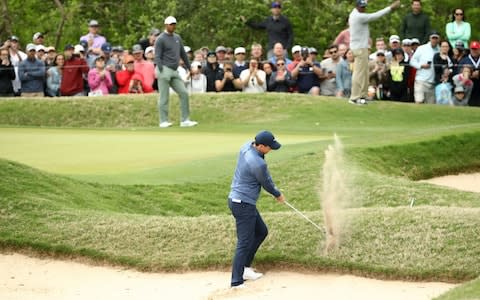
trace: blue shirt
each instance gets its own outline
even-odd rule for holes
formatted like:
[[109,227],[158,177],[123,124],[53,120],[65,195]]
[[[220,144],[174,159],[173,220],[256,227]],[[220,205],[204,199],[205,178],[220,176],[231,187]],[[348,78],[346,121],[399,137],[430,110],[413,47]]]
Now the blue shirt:
[[257,201],[262,187],[268,192],[277,198],[282,194],[275,186],[268,170],[267,164],[264,159],[264,155],[256,150],[255,146],[251,141],[241,147],[236,168],[231,186],[231,190],[229,194],[229,199],[237,199],[255,206]]

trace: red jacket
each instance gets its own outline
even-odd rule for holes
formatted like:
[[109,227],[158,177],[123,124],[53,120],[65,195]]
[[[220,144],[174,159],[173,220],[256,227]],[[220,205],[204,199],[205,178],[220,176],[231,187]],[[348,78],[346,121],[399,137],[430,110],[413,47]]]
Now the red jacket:
[[80,93],[84,91],[83,74],[87,74],[89,72],[89,68],[86,61],[81,58],[73,56],[71,59],[65,61],[64,65],[60,89],[60,94],[63,96],[71,96]]
[[140,77],[142,84],[142,88],[144,93],[149,93],[153,92],[153,88],[146,85],[145,84],[142,75],[133,71],[131,72],[127,70],[123,70],[116,73],[116,78],[118,86],[118,94],[125,94],[129,93],[130,80],[131,81],[133,76]]

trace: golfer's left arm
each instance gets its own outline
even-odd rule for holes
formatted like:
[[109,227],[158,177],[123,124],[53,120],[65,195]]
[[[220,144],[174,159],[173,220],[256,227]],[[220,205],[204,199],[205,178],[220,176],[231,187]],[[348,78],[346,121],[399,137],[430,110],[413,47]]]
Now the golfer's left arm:
[[283,204],[284,201],[284,197],[282,193],[276,187],[273,181],[266,165],[266,164],[257,168],[256,176],[262,187],[276,198],[276,200]]

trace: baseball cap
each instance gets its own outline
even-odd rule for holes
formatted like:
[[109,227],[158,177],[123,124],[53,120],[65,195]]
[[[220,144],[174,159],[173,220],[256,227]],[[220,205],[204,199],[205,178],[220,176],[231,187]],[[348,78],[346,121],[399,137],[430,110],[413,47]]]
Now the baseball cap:
[[154,47],[150,46],[146,48],[145,53],[146,54],[150,52],[154,52]]
[[210,51],[207,53],[207,57],[213,56],[216,57],[216,52],[212,51]]
[[135,44],[134,46],[133,44],[132,50],[132,54],[134,54],[143,52],[143,49],[141,45],[139,44]]
[[480,49],[480,42],[478,41],[472,41],[470,44],[470,49]]
[[412,40],[407,38],[408,39],[403,39],[402,41],[402,45],[409,46],[412,44]]
[[99,24],[97,20],[93,20],[93,19],[89,21],[88,26],[91,27],[98,27],[99,25]]
[[42,45],[37,45],[36,48],[37,53],[39,51],[41,51],[46,52],[46,48]]
[[454,90],[454,93],[464,93],[465,91],[463,87],[461,86],[456,86]]
[[103,52],[110,53],[112,51],[112,47],[110,43],[106,42],[107,43],[102,44],[101,49]]
[[85,52],[85,48],[81,45],[77,44],[76,46],[75,44],[74,50],[74,54],[80,54],[81,52]]
[[438,32],[434,30],[430,32],[430,37],[438,37],[439,39],[440,36]]
[[215,50],[215,52],[226,52],[226,48],[224,46],[220,45],[221,46],[217,46]]
[[160,35],[161,31],[157,28],[152,28],[149,34],[150,35],[156,36]]
[[74,49],[74,46],[71,44],[67,44],[66,46],[65,44],[64,51]]
[[31,43],[29,43],[28,45],[27,43],[26,50],[27,52],[34,51],[36,51],[36,45],[35,45]]
[[272,2],[271,7],[272,8],[281,8],[281,4],[280,3],[275,1],[276,2]]
[[377,50],[376,55],[379,56],[380,55],[385,56],[385,51],[381,49],[379,50]]
[[41,32],[38,32],[34,34],[33,37],[33,41],[34,41],[39,38],[44,36],[43,35]]
[[291,51],[292,53],[299,52],[300,52],[302,48],[301,47],[300,45],[296,45],[294,46],[293,46]]
[[112,47],[112,52],[123,52],[124,50],[122,46],[116,46]]
[[236,49],[235,47],[234,54],[235,55],[240,54],[244,54],[246,53],[246,49],[243,47],[237,47]]
[[309,53],[312,54],[318,54],[318,52],[316,48],[312,47],[309,48]]
[[357,0],[356,3],[358,7],[365,7],[367,6],[367,2],[369,1],[365,0]]
[[164,23],[165,25],[176,24],[177,22],[176,18],[172,16],[168,16],[165,20]]
[[184,51],[187,53],[192,51],[191,47],[187,46],[184,46]]
[[46,52],[49,52],[54,51],[55,52],[56,51],[55,47],[51,46],[50,46],[46,48]]
[[389,39],[390,44],[391,43],[396,42],[400,42],[400,37],[397,35],[391,35]]
[[280,148],[281,146],[281,144],[277,142],[273,134],[269,131],[264,130],[264,131],[259,132],[255,137],[255,143],[258,144],[262,144],[270,147],[271,149],[276,150]]
[[16,40],[14,41],[19,41],[19,38],[17,36],[13,35],[9,38],[11,41]]
[[412,46],[414,44],[420,44],[420,42],[418,38],[412,38],[411,41]]
[[198,68],[202,66],[200,62],[196,61],[193,61],[191,64],[191,68]]
[[464,48],[464,42],[460,40],[457,40],[455,44],[455,48],[463,50]]

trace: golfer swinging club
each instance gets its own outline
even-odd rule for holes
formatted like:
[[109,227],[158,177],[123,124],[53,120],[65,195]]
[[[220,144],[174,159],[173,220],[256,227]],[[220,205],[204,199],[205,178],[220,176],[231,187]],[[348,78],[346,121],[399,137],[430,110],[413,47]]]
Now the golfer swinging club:
[[268,131],[261,131],[256,136],[254,142],[249,142],[241,147],[236,168],[231,186],[231,190],[228,197],[228,205],[236,221],[237,243],[235,256],[233,261],[231,283],[231,287],[235,288],[243,286],[244,280],[256,280],[264,274],[255,272],[251,266],[253,260],[257,250],[268,234],[268,229],[256,207],[256,203],[262,187],[276,198],[282,204],[285,200],[283,194],[275,187],[267,167],[264,156],[272,150],[278,150],[282,145],[276,141],[272,133]]

